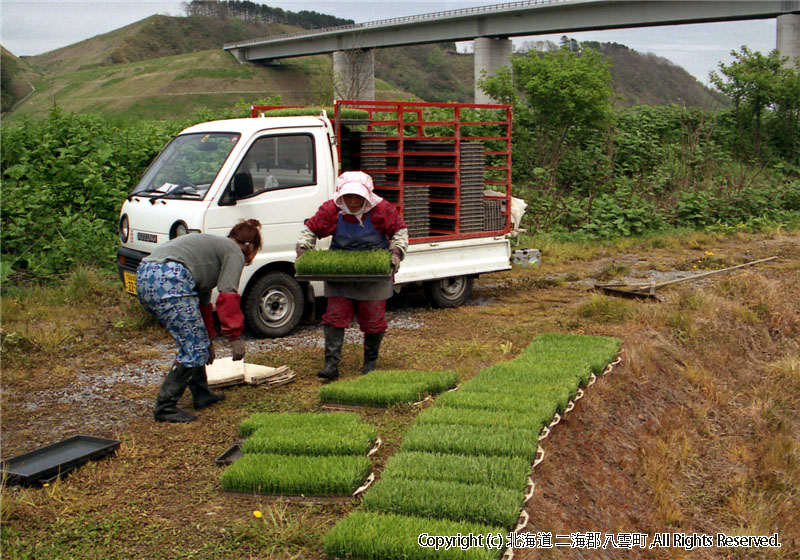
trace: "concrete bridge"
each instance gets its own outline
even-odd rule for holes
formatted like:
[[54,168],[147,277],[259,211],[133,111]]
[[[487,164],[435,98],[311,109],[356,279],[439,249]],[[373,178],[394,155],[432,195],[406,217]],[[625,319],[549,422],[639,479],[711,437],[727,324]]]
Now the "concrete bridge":
[[777,48],[792,60],[800,59],[800,0],[545,0],[523,0],[514,2],[375,21],[226,44],[224,48],[242,62],[274,63],[280,59],[333,52],[334,75],[337,82],[337,96],[341,98],[375,99],[373,49],[416,44],[474,40],[475,103],[486,103],[492,101],[476,86],[483,73],[491,75],[500,67],[510,65],[509,59],[512,49],[511,37],[599,30],[775,18],[777,22]]

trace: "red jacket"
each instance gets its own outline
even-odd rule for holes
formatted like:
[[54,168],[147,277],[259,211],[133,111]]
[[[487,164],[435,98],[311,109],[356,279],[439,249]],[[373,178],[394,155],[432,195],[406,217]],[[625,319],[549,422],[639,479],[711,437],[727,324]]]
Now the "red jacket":
[[[390,240],[398,231],[408,227],[393,205],[383,199],[379,204],[365,214],[370,216],[373,225],[378,232],[384,235]],[[315,215],[305,221],[305,225],[319,238],[329,237],[335,232],[341,210],[336,205],[333,200],[328,200],[320,206]],[[357,222],[356,217],[349,215],[344,215],[343,220],[353,223]]]

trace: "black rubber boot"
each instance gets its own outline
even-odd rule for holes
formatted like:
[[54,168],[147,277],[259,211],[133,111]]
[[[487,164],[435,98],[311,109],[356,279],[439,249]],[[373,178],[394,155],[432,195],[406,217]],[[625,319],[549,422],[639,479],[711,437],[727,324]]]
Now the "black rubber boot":
[[205,366],[201,366],[193,368],[189,383],[189,388],[193,397],[193,408],[197,410],[205,408],[215,403],[225,399],[225,395],[212,393],[208,386],[206,370]]
[[177,403],[184,392],[189,382],[192,372],[192,368],[188,368],[177,362],[175,362],[167,374],[160,389],[156,402],[154,410],[154,420],[161,422],[170,422],[174,423],[195,421],[197,417],[189,413],[183,411],[177,408]]
[[324,325],[325,342],[324,353],[325,363],[324,368],[317,373],[318,377],[329,380],[337,379],[339,375],[338,366],[341,358],[345,329],[328,325]]
[[384,333],[376,333],[372,334],[364,334],[364,361],[362,369],[362,374],[366,374],[376,369],[376,364],[379,354],[381,343]]

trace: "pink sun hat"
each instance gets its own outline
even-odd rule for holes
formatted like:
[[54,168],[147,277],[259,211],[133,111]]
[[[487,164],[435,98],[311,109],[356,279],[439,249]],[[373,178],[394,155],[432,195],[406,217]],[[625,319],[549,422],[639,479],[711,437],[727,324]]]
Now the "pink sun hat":
[[367,204],[363,211],[366,212],[378,205],[383,199],[373,192],[374,187],[372,177],[366,173],[359,171],[349,171],[341,174],[337,179],[337,190],[333,198],[336,205],[342,207],[343,203],[342,198],[345,194],[355,194],[360,196],[366,200]]

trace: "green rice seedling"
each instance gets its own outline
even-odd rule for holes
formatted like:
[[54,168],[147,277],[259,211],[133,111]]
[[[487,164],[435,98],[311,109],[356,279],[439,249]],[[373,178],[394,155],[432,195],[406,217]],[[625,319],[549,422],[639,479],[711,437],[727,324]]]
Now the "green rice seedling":
[[383,250],[350,251],[342,250],[307,250],[297,259],[295,266],[297,275],[316,276],[389,276],[391,272],[391,255],[389,251]]
[[499,526],[509,529],[513,527],[518,518],[524,495],[523,490],[513,490],[477,484],[466,484],[457,482],[393,478],[388,480],[381,479],[365,493],[362,503],[363,510],[384,513],[390,513],[437,519],[450,519],[455,521],[472,522]]
[[499,393],[476,392],[472,393],[464,392],[460,391],[446,393],[438,398],[438,404],[449,407],[498,411],[510,411],[528,414],[535,418],[539,419],[548,424],[558,409],[557,402],[543,402],[533,403],[528,399],[521,399],[516,396]]
[[[505,530],[501,528],[472,523],[461,523],[449,520],[429,519],[408,516],[357,511],[352,513],[335,525],[323,538],[323,543],[326,554],[332,558],[358,558],[364,560],[382,560],[393,558],[412,560],[498,560],[503,549],[477,546],[469,547],[469,542],[463,549],[458,546],[435,549],[426,536],[455,536],[500,535],[504,538]],[[421,539],[426,546],[419,545]]]
[[443,454],[419,452],[402,452],[391,456],[381,476],[381,480],[400,478],[420,480],[431,480],[500,487],[515,490],[521,490],[525,487],[530,470],[530,463],[521,457],[492,457]]
[[268,453],[298,455],[349,455],[364,454],[368,452],[377,436],[376,429],[370,425],[362,424],[341,424],[343,425],[326,428],[318,427],[263,428],[259,429],[243,442],[241,448],[243,453]]
[[293,455],[257,454],[244,454],[221,474],[221,483],[224,490],[270,494],[339,495],[350,495],[365,481],[371,470],[371,461],[364,455],[297,456]]
[[240,422],[238,429],[239,437],[246,438],[261,428],[277,429],[294,428],[304,428],[326,430],[335,430],[344,425],[362,423],[359,414],[349,412],[315,413],[297,413],[285,412],[283,413],[256,413]]
[[[330,106],[326,107],[319,106],[317,107],[282,108],[259,111],[269,117],[292,116],[318,116],[322,109],[326,111],[328,116],[332,119],[335,115],[334,108]],[[340,117],[343,119],[357,119],[361,120],[369,118],[369,113],[364,110],[346,108],[340,109]]]
[[547,418],[523,412],[494,410],[442,407],[437,406],[425,410],[419,414],[416,420],[416,424],[456,424],[489,427],[501,429],[525,429],[539,433],[544,425],[551,421],[552,416]]
[[360,378],[375,383],[407,383],[420,381],[424,381],[429,387],[429,393],[439,393],[452,388],[458,384],[459,376],[457,372],[453,370],[434,370],[430,371],[408,370],[375,370]]
[[319,396],[321,402],[370,406],[388,406],[396,404],[416,402],[422,400],[427,393],[425,384],[421,383],[407,384],[359,384],[357,380],[344,380],[335,386],[331,384],[320,387]]
[[552,402],[556,403],[558,411],[563,411],[566,407],[570,398],[574,396],[578,388],[578,381],[571,379],[552,382],[513,382],[499,383],[493,380],[482,378],[474,378],[462,386],[461,391],[468,393],[492,393],[506,395],[513,395],[521,401],[534,408],[545,406]]
[[321,402],[364,405],[386,406],[400,403],[420,401],[426,395],[439,393],[456,385],[459,375],[453,371],[374,371],[366,375],[353,379],[339,381],[321,386],[318,392]]
[[434,424],[420,425],[414,424],[407,433],[401,445],[401,451],[418,451],[451,454],[520,457],[532,461],[535,455],[538,443],[538,432],[523,429],[513,430],[471,426]]

